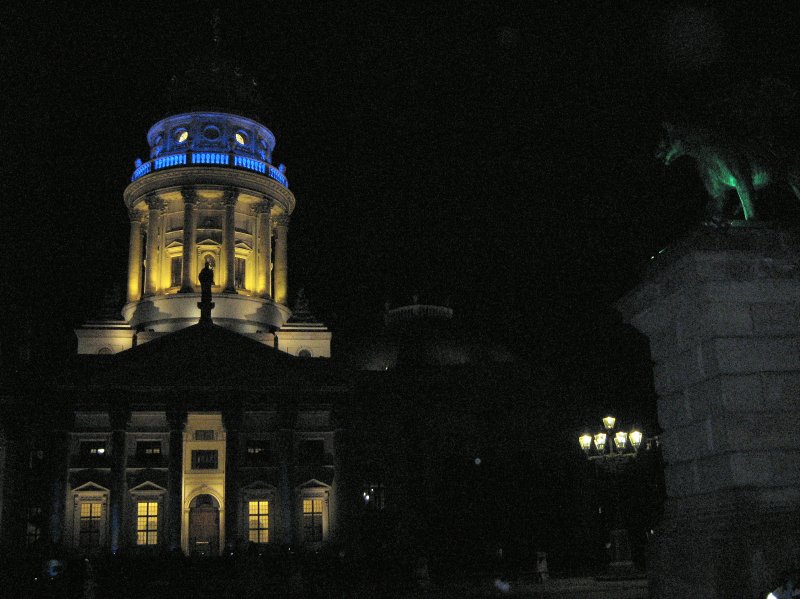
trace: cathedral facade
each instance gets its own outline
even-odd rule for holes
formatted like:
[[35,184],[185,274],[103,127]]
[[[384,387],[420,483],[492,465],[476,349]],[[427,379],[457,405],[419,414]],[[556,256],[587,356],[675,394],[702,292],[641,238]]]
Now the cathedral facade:
[[[537,404],[530,399],[531,376],[503,352],[488,351],[471,336],[467,345],[448,332],[451,308],[414,303],[386,311],[385,340],[348,360],[331,359],[331,332],[311,314],[303,298],[289,309],[288,229],[295,202],[283,165],[272,166],[275,136],[256,120],[230,112],[193,111],[162,118],[148,131],[149,161],[138,161],[123,198],[130,218],[127,294],[120,318],[90,321],[77,330],[77,354],[59,371],[39,381],[23,373],[0,389],[0,539],[6,548],[76,555],[178,553],[197,556],[231,555],[249,548],[291,547],[314,551],[332,543],[405,547],[408,555],[492,547],[513,538],[530,540],[535,512],[530,507],[531,461],[535,441],[528,432]],[[199,273],[211,270],[214,279],[202,290]]]

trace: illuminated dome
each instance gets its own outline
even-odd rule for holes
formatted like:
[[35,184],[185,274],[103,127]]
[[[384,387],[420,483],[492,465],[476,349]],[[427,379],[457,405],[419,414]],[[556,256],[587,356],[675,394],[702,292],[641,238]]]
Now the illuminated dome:
[[137,332],[160,334],[170,332],[196,323],[199,294],[198,273],[207,262],[214,269],[214,322],[243,334],[269,336],[282,327],[291,314],[287,301],[288,281],[287,239],[289,218],[296,204],[282,165],[276,167],[271,164],[276,141],[272,131],[254,119],[227,112],[195,111],[171,115],[153,124],[147,135],[151,159],[137,163],[123,198],[131,218],[128,300],[122,315]]

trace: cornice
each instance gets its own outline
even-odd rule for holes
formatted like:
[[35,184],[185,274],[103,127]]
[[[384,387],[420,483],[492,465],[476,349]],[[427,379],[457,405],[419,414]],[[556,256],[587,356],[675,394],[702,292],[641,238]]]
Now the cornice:
[[270,177],[258,173],[221,167],[193,165],[189,167],[174,167],[146,175],[129,184],[125,190],[123,196],[126,207],[132,209],[149,194],[179,191],[186,187],[225,190],[234,189],[241,193],[265,198],[277,203],[288,215],[293,212],[296,200],[291,191]]

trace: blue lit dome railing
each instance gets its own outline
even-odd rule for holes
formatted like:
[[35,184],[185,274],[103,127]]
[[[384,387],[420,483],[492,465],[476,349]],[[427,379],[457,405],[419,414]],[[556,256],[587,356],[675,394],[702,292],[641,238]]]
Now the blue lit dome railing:
[[158,157],[143,163],[136,167],[131,178],[134,181],[152,172],[169,168],[191,165],[210,165],[240,168],[264,174],[273,179],[285,187],[289,187],[287,178],[281,170],[263,161],[253,158],[236,154],[216,152],[188,152],[184,153],[171,154]]

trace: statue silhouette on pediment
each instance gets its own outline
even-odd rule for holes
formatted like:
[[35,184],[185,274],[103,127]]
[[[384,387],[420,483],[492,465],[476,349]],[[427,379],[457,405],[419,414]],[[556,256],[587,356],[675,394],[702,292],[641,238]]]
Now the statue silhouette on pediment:
[[212,287],[214,284],[214,274],[210,264],[207,260],[204,267],[200,272],[198,276],[201,287],[201,301],[197,304],[201,311],[200,323],[211,323],[211,311],[215,305],[212,301]]

